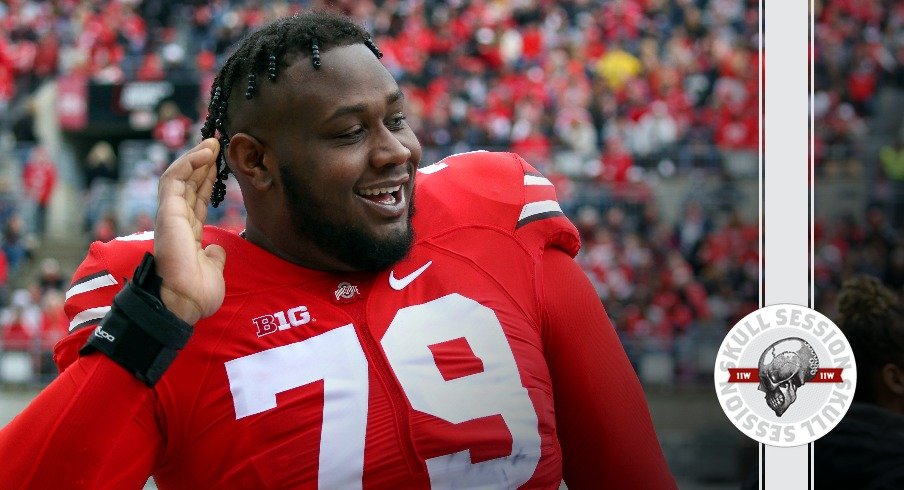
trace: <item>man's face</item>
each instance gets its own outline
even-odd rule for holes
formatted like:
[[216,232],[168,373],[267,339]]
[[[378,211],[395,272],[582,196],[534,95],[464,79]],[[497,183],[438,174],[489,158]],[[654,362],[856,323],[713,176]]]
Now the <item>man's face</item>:
[[[393,78],[368,48],[358,44],[333,48],[321,54],[323,63],[319,70],[314,70],[308,57],[299,58],[280,75],[274,96],[266,98],[274,113],[256,136],[275,157],[283,200],[278,206],[284,215],[273,220],[285,219],[292,230],[276,230],[278,246],[293,256],[309,256],[313,246],[317,254],[332,258],[339,268],[373,270],[385,268],[406,255],[413,241],[411,225],[414,176],[421,157],[420,144],[404,118],[402,94]],[[327,260],[324,267],[332,268]]]

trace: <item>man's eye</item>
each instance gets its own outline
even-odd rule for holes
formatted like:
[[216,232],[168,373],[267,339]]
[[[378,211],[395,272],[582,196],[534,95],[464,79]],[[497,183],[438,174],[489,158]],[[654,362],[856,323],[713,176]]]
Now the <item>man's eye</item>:
[[404,126],[404,122],[407,118],[402,114],[397,114],[390,119],[387,126],[391,129],[399,129]]
[[360,137],[364,130],[362,126],[356,126],[349,130],[338,135],[338,138],[345,139],[352,139]]

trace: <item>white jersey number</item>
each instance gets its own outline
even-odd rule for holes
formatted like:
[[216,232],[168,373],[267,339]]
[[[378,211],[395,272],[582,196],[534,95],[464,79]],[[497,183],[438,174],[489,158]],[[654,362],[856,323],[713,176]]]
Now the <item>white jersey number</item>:
[[[414,409],[456,423],[498,414],[502,416],[513,438],[513,449],[511,455],[473,464],[468,450],[426,460],[432,488],[501,488],[502,482],[509,488],[517,488],[530,478],[539,460],[540,448],[537,417],[527,391],[522,385],[514,356],[497,317],[491,309],[461,295],[452,294],[427,303],[400,309],[380,343]],[[483,372],[447,381],[442,377],[428,346],[464,337],[476,356],[483,362]]]
[[[540,440],[537,416],[527,391],[522,385],[513,353],[495,313],[477,302],[455,293],[429,302],[399,309],[381,342],[387,358],[413,408],[454,424],[500,414],[512,436],[512,452],[506,456],[473,464],[468,450],[431,458],[426,461],[432,488],[516,488],[530,479],[540,458]],[[324,409],[320,451],[319,488],[361,488],[368,401],[368,364],[352,325],[347,325],[305,340],[226,362],[226,367],[238,419],[276,408],[276,394],[320,380],[324,381]],[[463,337],[483,365],[483,371],[448,381],[442,377],[429,346]]]
[[368,367],[366,358],[353,327],[349,324],[302,341],[270,349],[229,361],[225,365],[236,412],[237,419],[260,413],[277,407],[276,394],[323,380],[324,401],[319,460],[318,488],[361,488],[364,458],[364,441],[366,430],[368,399]]

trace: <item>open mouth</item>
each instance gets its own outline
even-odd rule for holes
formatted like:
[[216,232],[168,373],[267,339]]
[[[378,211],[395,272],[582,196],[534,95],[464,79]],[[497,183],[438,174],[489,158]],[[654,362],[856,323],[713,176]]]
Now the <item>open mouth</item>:
[[392,206],[398,203],[401,199],[401,185],[396,186],[381,188],[360,190],[356,191],[356,194],[367,200],[383,206]]

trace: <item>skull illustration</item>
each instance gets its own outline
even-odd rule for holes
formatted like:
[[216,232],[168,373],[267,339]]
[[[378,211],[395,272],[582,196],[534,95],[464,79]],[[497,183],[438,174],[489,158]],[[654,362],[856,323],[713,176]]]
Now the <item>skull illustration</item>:
[[769,346],[761,355],[759,361],[759,374],[760,382],[758,389],[766,393],[765,399],[769,407],[780,417],[796,399],[796,390],[814,377],[819,367],[819,360],[812,346],[801,338],[791,337],[776,342]]

